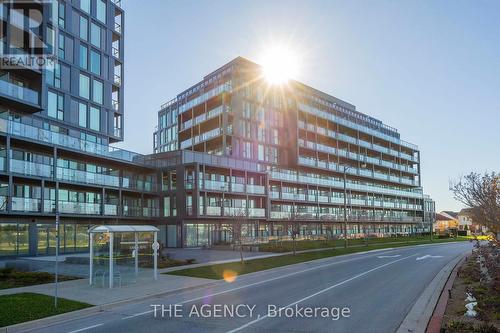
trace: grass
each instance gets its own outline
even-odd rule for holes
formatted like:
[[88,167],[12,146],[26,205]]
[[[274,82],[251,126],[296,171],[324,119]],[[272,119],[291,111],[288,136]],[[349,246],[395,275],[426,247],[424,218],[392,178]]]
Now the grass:
[[66,299],[58,298],[58,308],[54,309],[54,297],[32,293],[17,293],[19,294],[4,295],[0,296],[0,327],[2,327],[33,320],[64,313],[90,307],[91,305]]
[[[235,262],[220,264],[210,265],[173,271],[165,273],[166,274],[195,277],[213,279],[232,279],[236,276],[293,264],[319,259],[360,252],[391,247],[400,247],[418,244],[427,244],[431,242],[429,240],[410,243],[374,244],[366,246],[354,246],[346,248],[340,248],[318,251],[302,253],[297,253],[295,256],[291,254],[267,258],[247,260],[242,264],[241,262]],[[438,243],[454,241],[456,239],[436,239],[431,243]]]
[[[336,239],[338,240],[304,240],[296,241],[296,251],[326,248],[340,248],[344,246],[344,240]],[[371,238],[367,239],[368,245],[373,245],[385,243],[406,243],[404,242],[412,243],[429,241],[429,236],[424,237],[389,237]],[[259,250],[265,252],[274,252],[278,253],[285,252],[289,252],[293,251],[293,241],[277,241],[275,242],[259,245]],[[357,246],[365,244],[365,240],[361,238],[357,239],[348,240],[349,246]],[[446,240],[450,241],[455,240],[465,240],[464,236],[456,239],[438,238],[434,236],[433,241],[439,241]]]
[[[54,282],[54,275],[50,273],[42,272],[22,272],[16,271],[11,268],[4,268],[0,270],[0,289],[4,289],[20,287],[42,284]],[[69,276],[59,275],[58,280],[61,281],[66,281],[78,279],[77,277],[73,277]]]

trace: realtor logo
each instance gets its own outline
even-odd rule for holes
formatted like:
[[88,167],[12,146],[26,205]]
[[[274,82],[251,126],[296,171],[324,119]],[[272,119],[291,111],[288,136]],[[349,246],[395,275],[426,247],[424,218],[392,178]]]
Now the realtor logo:
[[[58,10],[57,1],[45,0],[0,0],[0,17],[1,21],[0,28],[0,68],[8,69],[29,68],[38,70],[43,68],[54,67],[57,60],[58,40]],[[49,20],[44,20],[45,16]]]

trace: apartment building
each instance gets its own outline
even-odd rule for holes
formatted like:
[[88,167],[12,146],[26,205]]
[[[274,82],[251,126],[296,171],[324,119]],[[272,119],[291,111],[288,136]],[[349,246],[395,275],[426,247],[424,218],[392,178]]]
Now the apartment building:
[[357,111],[354,105],[293,80],[283,85],[272,85],[263,78],[261,66],[239,57],[212,73],[162,106],[158,114],[158,125],[154,135],[155,164],[161,175],[161,220],[167,224],[168,246],[199,246],[231,240],[231,232],[236,222],[248,241],[296,233],[304,237],[316,235],[356,237],[366,233],[374,235],[401,234],[429,231],[434,211],[433,201],[422,193],[420,174],[420,153],[417,146],[402,140],[397,130],[372,117]]
[[[0,6],[2,44],[1,48],[0,85],[0,256],[41,255],[54,253],[56,245],[56,233],[55,220],[59,219],[60,253],[69,253],[88,249],[88,230],[89,225],[118,223],[131,224],[149,223],[159,215],[155,169],[145,164],[143,155],[114,148],[109,144],[123,140],[123,56],[124,38],[123,31],[124,13],[118,0],[96,0],[5,1]],[[51,54],[56,60],[52,65],[31,67],[25,59],[42,59]],[[47,45],[43,51],[27,42],[38,39]]]

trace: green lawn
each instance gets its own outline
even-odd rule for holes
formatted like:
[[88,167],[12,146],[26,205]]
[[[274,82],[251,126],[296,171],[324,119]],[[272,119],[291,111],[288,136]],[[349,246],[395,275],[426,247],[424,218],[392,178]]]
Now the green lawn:
[[54,297],[32,293],[17,293],[19,294],[5,295],[0,296],[0,327],[2,327],[33,320],[90,307],[90,304],[83,303],[60,298],[58,300],[58,308],[54,309]]
[[[426,244],[431,243],[429,240],[423,240],[406,243],[370,244],[367,246],[359,246],[355,245],[347,248],[340,247],[338,248],[312,252],[298,253],[295,256],[291,254],[268,258],[247,260],[243,264],[236,262],[204,266],[173,271],[166,274],[215,279],[230,278],[235,275],[237,276],[263,270],[324,258],[365,251],[393,247],[400,247],[421,244]],[[432,243],[437,243],[455,241],[457,239],[435,239]],[[461,238],[457,240],[465,240],[465,238]]]
[[[40,284],[50,283],[54,282],[54,275],[49,273],[43,272],[22,272],[16,271],[11,268],[4,268],[0,270],[0,289],[4,289],[20,287],[35,285]],[[68,276],[60,275],[58,278],[59,281],[64,281],[73,280],[79,278]]]
[[[344,247],[344,240],[339,239],[335,240],[304,240],[296,241],[296,251],[315,249],[328,248],[337,248]],[[369,245],[385,243],[417,242],[428,241],[430,236],[422,237],[413,236],[411,237],[395,237],[373,238],[368,238],[366,241]],[[293,251],[293,241],[275,241],[265,244],[259,245],[259,250],[265,252],[274,252],[278,253],[285,252],[289,252]],[[360,238],[349,240],[348,241],[349,246],[364,245],[366,240]],[[460,237],[456,240],[464,240],[464,238]],[[434,240],[438,240],[438,238],[434,236]]]

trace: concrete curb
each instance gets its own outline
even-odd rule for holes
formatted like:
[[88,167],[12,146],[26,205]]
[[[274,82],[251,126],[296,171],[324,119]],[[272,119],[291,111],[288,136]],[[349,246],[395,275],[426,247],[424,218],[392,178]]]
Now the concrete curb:
[[451,290],[458,273],[459,268],[463,265],[467,257],[463,257],[462,259],[454,268],[444,287],[436,306],[434,309],[432,316],[429,321],[426,332],[429,333],[439,333],[441,330],[441,326],[448,301],[450,296],[449,291]]
[[179,288],[155,294],[148,294],[143,296],[131,298],[111,303],[94,306],[80,310],[73,311],[61,314],[26,322],[0,328],[0,333],[23,332],[27,332],[42,327],[49,327],[54,325],[88,317],[94,314],[110,310],[116,307],[152,298],[166,296],[170,294],[207,287],[217,284],[220,280],[199,285]]
[[446,285],[453,273],[469,252],[468,251],[458,256],[441,269],[439,273],[434,278],[419,297],[402,322],[397,331],[397,333],[406,333],[410,332],[415,333],[425,333],[434,311],[435,307],[444,291]]

